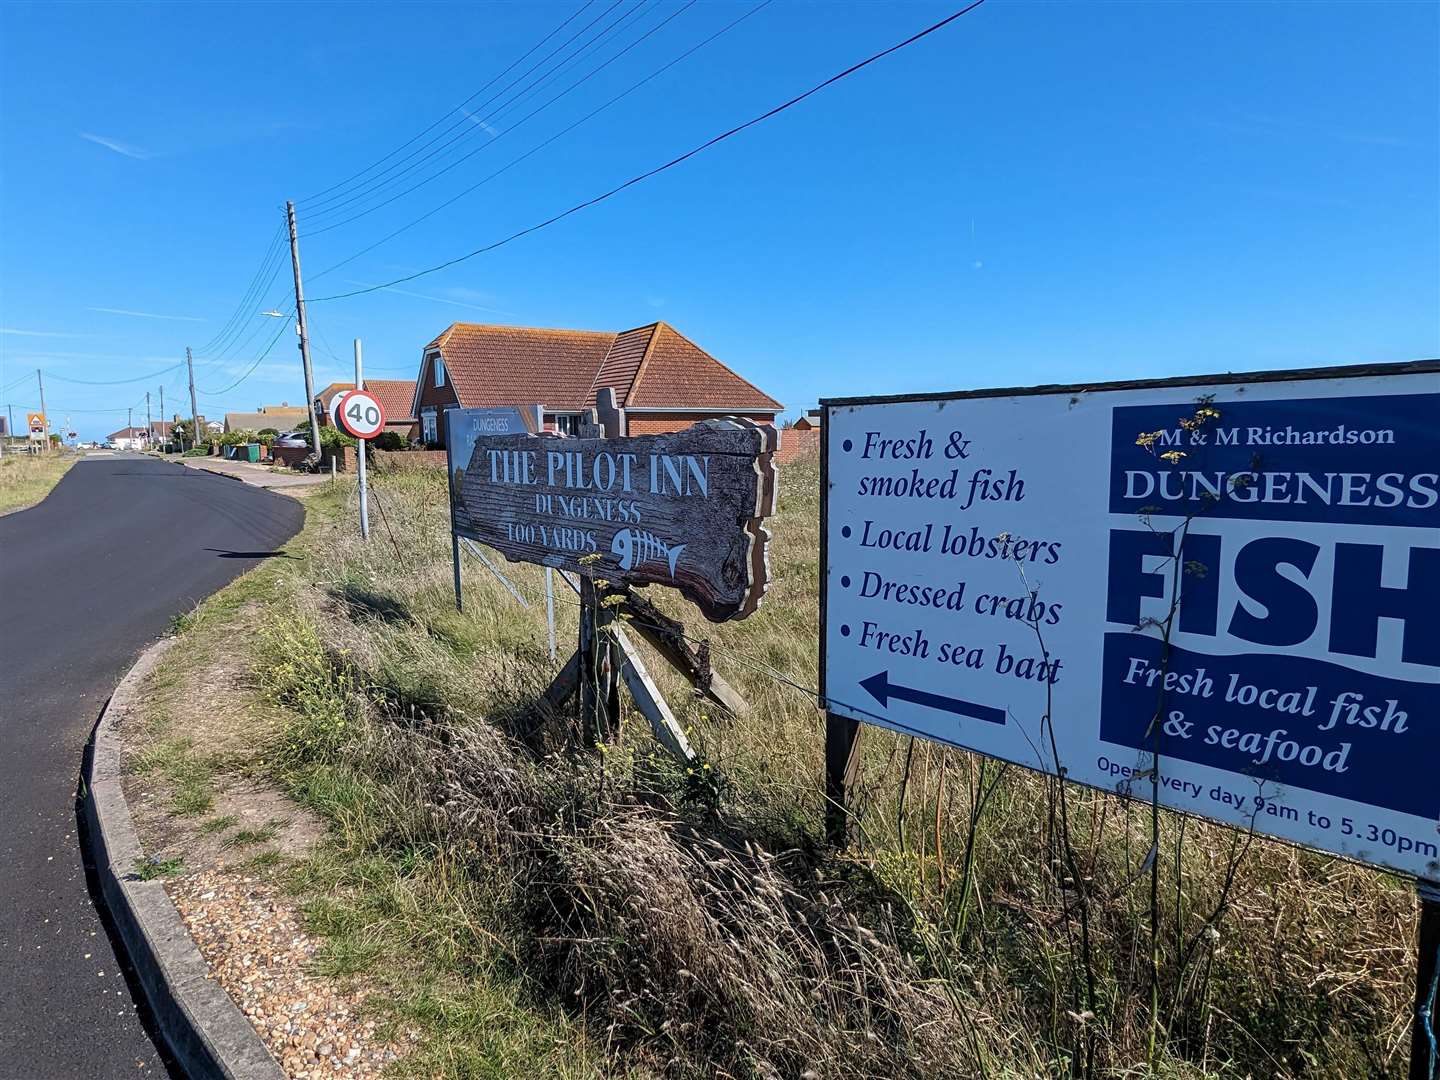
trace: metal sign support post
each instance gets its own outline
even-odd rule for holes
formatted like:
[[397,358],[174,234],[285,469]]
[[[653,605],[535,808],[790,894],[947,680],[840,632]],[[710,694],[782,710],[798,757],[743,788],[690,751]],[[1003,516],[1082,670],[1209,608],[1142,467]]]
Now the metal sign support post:
[[553,662],[557,657],[557,651],[555,618],[554,571],[552,567],[546,566],[544,573],[546,592],[546,605],[549,653]]
[[[357,468],[360,514],[361,537],[368,540],[370,532],[368,509],[368,495],[366,455],[366,439],[357,439]],[[364,390],[362,367],[362,347],[361,340],[357,338],[354,342],[355,383],[357,390]]]
[[[857,721],[830,711],[826,687],[826,657],[825,638],[827,630],[826,589],[822,587],[820,594],[820,676],[821,698],[818,704],[825,712],[824,760],[825,768],[823,815],[826,844],[838,850],[844,850],[848,839],[848,793],[857,776],[860,758],[861,724]],[[820,518],[820,562],[822,575],[828,571],[828,499],[822,498]],[[821,490],[826,492],[829,474],[828,426],[822,430],[820,450]],[[821,406],[824,411],[823,424],[830,424],[829,407]]]
[[1437,1046],[1435,1013],[1440,982],[1440,915],[1440,883],[1417,879],[1417,890],[1421,906],[1418,945],[1416,987],[1416,1000],[1412,1033],[1409,1080],[1436,1080],[1440,1075],[1440,1050]]

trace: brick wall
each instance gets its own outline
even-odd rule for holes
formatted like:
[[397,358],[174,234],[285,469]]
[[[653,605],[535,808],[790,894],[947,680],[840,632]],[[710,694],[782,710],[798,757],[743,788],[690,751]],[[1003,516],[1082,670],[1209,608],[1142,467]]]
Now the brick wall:
[[294,468],[299,466],[309,452],[306,447],[271,447],[271,455],[275,463],[281,464]]
[[784,430],[781,434],[781,445],[775,459],[777,463],[782,465],[806,457],[818,457],[820,446],[820,437],[821,433],[819,429],[800,429],[792,428]]

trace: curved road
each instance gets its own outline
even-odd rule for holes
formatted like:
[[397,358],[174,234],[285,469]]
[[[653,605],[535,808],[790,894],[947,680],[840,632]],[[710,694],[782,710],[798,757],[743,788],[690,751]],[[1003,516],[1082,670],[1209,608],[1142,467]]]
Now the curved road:
[[91,899],[77,835],[76,792],[84,746],[109,694],[142,649],[164,633],[171,619],[278,549],[300,529],[304,510],[290,499],[219,476],[135,455],[90,457],[76,464],[45,501],[34,508],[0,518],[0,878],[0,1079],[57,1080],[166,1076],[167,1064],[147,1033],[144,1007],[132,998],[130,981]]

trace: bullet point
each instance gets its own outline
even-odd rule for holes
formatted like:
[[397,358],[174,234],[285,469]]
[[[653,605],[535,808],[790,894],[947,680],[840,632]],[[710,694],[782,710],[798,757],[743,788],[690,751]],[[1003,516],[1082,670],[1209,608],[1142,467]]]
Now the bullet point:
[[850,526],[847,525],[842,527],[841,533],[842,537],[846,538],[850,538],[852,530]]
[[843,588],[849,588],[851,584],[851,578],[847,575],[841,577],[841,584]]
[[850,452],[853,448],[853,441],[849,439],[845,439],[842,444],[843,450],[846,452]]
[[840,627],[842,637],[846,637],[850,636],[851,630],[850,626],[847,624],[842,624],[841,629]]

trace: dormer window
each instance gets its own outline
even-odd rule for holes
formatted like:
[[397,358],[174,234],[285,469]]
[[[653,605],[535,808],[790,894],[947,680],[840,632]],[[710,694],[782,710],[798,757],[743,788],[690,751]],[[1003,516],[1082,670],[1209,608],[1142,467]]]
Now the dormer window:
[[439,389],[445,385],[445,371],[443,358],[438,353],[434,358],[433,362],[434,380],[434,386]]

